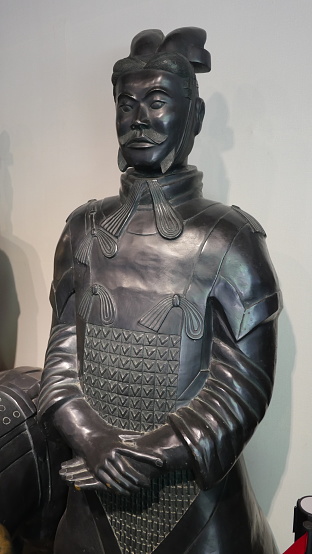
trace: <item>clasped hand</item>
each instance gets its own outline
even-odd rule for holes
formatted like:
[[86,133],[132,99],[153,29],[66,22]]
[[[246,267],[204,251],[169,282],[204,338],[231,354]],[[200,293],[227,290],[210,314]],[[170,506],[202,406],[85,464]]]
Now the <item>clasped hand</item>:
[[105,436],[94,436],[85,446],[80,448],[81,455],[63,463],[59,474],[69,483],[73,483],[76,489],[85,489],[110,490],[120,494],[128,495],[132,492],[138,492],[141,487],[148,487],[152,477],[157,475],[164,464],[164,459],[159,455],[155,455],[150,447],[138,450],[135,440],[141,435],[124,435],[112,432]]

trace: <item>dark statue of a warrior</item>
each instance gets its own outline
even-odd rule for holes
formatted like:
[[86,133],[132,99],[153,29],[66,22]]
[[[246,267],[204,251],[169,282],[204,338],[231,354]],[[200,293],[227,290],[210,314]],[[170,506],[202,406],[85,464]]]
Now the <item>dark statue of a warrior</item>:
[[210,71],[210,55],[205,48],[206,34],[201,28],[185,27],[164,36],[160,30],[145,30],[134,37],[129,56],[115,63],[112,78],[119,145],[118,164],[122,173],[119,196],[91,201],[75,210],[69,217],[57,247],[51,295],[53,318],[37,412],[50,442],[64,442],[73,453],[59,471],[69,486],[67,506],[56,533],[54,554],[153,554],[278,554],[272,535],[251,489],[241,453],[269,405],[274,377],[277,317],[282,303],[276,276],[266,249],[264,229],[254,218],[236,206],[228,206],[202,197],[202,173],[186,162],[204,118],[204,102],[199,96],[195,73]]

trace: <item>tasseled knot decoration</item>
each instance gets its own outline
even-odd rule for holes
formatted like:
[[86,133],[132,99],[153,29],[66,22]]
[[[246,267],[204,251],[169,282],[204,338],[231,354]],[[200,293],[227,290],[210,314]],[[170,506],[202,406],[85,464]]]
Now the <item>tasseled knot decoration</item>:
[[171,240],[180,236],[183,230],[183,223],[178,213],[173,208],[166,199],[163,191],[157,180],[148,181],[148,185],[152,198],[157,229],[162,237]]
[[180,216],[174,209],[167,200],[161,187],[156,179],[151,180],[139,179],[134,183],[124,204],[104,220],[100,225],[96,225],[95,219],[96,213],[95,202],[89,211],[86,215],[87,227],[86,235],[79,246],[75,254],[75,258],[81,263],[89,266],[89,260],[94,239],[97,239],[99,245],[104,256],[110,258],[116,255],[118,248],[118,240],[123,231],[138,207],[143,192],[147,185],[151,195],[155,217],[156,226],[160,235],[165,239],[172,240],[180,236],[183,230],[183,222]]
[[89,224],[90,229],[81,243],[78,248],[75,254],[75,258],[81,263],[88,265],[89,260],[92,247],[94,239],[97,239],[101,249],[102,253],[108,258],[112,257],[116,254],[117,250],[117,240],[102,228],[96,225],[95,221],[95,217],[96,211],[93,207],[89,212],[90,226]]
[[204,322],[202,315],[194,305],[183,296],[175,293],[173,296],[169,295],[163,299],[139,320],[140,324],[156,332],[158,331],[172,308],[180,307],[185,315],[185,330],[188,337],[195,340],[199,339],[203,336]]
[[112,323],[115,319],[116,315],[116,307],[113,299],[110,295],[108,291],[102,285],[98,284],[92,284],[84,293],[78,309],[78,314],[86,321],[88,321],[90,314],[95,298],[98,298],[100,302],[100,308],[101,318],[104,324],[108,325]]
[[112,237],[118,238],[121,234],[124,228],[139,204],[140,199],[145,186],[145,180],[138,180],[131,188],[128,196],[125,203],[115,212],[108,217],[101,225],[102,228],[109,233]]
[[162,237],[171,240],[176,238],[183,232],[183,223],[180,217],[167,200],[161,187],[156,179],[151,180],[139,180],[131,187],[129,195],[125,203],[114,213],[105,220],[101,225],[112,237],[118,238],[135,211],[138,205],[144,189],[147,183],[152,199],[157,229]]

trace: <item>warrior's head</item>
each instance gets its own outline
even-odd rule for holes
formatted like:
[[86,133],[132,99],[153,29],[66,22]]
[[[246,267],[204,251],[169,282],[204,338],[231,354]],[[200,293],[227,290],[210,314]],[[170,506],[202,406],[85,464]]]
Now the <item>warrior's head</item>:
[[133,38],[129,57],[120,60],[114,65],[112,78],[116,108],[116,126],[120,146],[118,160],[119,167],[123,171],[129,166],[148,173],[166,172],[171,168],[179,167],[186,164],[188,155],[192,149],[194,138],[200,131],[205,109],[204,102],[199,96],[195,73],[210,71],[210,54],[204,47],[207,32],[199,28],[187,27],[173,31],[165,37],[160,30],[144,30]]

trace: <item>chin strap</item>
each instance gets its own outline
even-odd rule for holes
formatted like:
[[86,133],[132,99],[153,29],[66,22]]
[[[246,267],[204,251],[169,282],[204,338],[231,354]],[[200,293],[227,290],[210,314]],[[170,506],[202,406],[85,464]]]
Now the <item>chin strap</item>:
[[166,157],[160,164],[161,170],[163,174],[167,172],[173,164],[176,156],[176,152],[175,147]]
[[129,167],[128,164],[125,159],[122,153],[121,148],[119,148],[118,153],[118,160],[117,158],[118,167],[121,172],[125,172],[128,167]]
[[191,130],[194,117],[195,106],[195,102],[191,93],[190,99],[189,106],[184,128],[178,148],[174,150],[174,157],[170,163],[169,159],[172,152],[167,157],[162,163],[167,165],[164,166],[166,172],[170,168],[174,161],[176,163],[182,161],[186,159],[189,153],[186,148],[187,148],[187,142],[191,135]]

